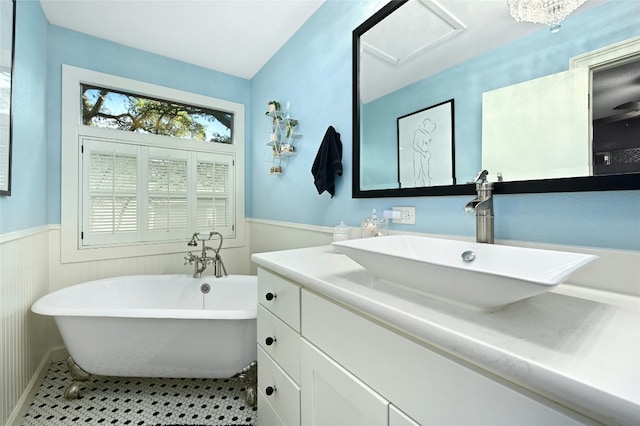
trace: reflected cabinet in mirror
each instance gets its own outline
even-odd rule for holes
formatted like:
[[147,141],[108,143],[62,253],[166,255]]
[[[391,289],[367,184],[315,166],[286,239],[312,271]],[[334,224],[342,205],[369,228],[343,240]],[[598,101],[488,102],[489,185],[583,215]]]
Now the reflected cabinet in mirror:
[[514,20],[506,0],[413,0],[391,2],[353,31],[353,198],[472,194],[476,188],[469,183],[480,170],[486,169],[497,193],[559,192],[640,189],[640,2],[636,0],[588,0],[560,22],[559,27]]

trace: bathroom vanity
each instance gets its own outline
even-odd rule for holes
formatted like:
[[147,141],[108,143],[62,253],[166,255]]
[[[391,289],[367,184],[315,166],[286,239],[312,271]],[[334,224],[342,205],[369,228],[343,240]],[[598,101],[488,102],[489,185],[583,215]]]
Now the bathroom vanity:
[[330,246],[254,254],[251,259],[258,264],[258,397],[260,425],[321,425],[536,424],[637,424],[640,420],[640,302],[634,297],[604,295],[600,292],[563,284],[554,291],[514,303],[490,314],[458,307],[379,281],[366,270]]

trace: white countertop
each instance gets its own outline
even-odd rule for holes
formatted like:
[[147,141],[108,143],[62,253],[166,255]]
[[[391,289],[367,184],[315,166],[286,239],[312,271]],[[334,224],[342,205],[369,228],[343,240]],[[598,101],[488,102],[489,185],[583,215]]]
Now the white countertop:
[[480,367],[604,423],[640,424],[640,298],[609,293],[562,284],[553,291],[512,304],[492,313],[481,313],[435,300],[380,282],[359,265],[344,255],[335,252],[331,246],[254,254],[251,259],[260,266],[282,275],[310,289],[353,307]]

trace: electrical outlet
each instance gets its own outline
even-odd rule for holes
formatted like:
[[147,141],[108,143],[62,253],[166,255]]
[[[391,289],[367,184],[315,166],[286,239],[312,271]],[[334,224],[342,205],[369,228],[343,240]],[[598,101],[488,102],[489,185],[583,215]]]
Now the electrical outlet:
[[401,224],[410,224],[415,225],[415,207],[393,207],[392,210],[401,212],[401,219],[393,219],[392,223]]

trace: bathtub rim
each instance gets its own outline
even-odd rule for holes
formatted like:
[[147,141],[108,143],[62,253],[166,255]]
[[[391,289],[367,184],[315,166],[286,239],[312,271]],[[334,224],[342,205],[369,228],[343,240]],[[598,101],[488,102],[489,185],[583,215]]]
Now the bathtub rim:
[[90,284],[94,285],[124,278],[138,278],[162,276],[175,276],[191,278],[188,274],[135,274],[103,278],[76,284],[56,290],[45,295],[32,304],[31,311],[37,314],[52,317],[93,317],[116,318],[165,319],[186,319],[221,320],[251,320],[257,318],[257,275],[230,275],[220,278],[212,276],[204,276],[196,280],[214,282],[214,280],[229,278],[248,278],[255,282],[256,292],[255,302],[245,309],[232,309],[228,310],[187,308],[176,309],[158,308],[116,308],[112,307],[98,308],[88,308],[51,305],[50,300],[62,294],[72,291],[76,287]]

